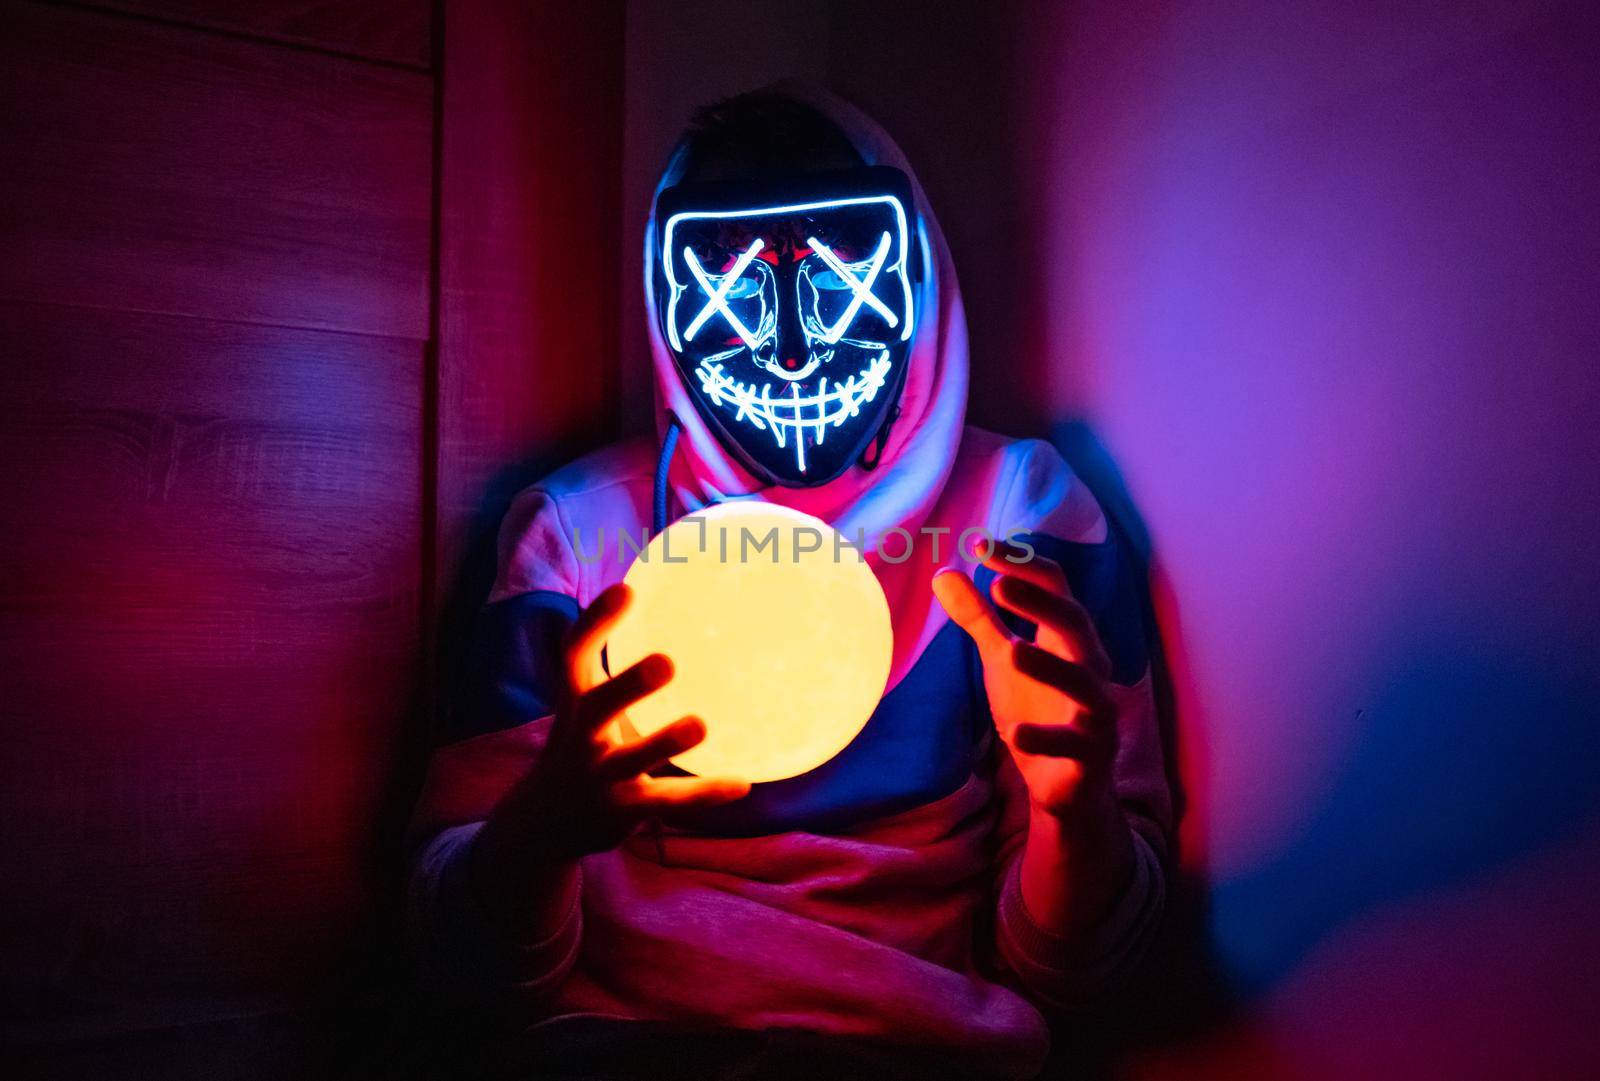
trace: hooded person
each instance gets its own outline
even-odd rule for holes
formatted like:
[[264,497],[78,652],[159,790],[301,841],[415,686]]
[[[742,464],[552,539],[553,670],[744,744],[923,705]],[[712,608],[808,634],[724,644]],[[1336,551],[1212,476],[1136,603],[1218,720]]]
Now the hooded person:
[[[1127,971],[1161,911],[1172,815],[1136,593],[1098,504],[1049,445],[964,426],[969,342],[954,266],[926,199],[898,146],[860,112],[809,86],[784,84],[703,109],[671,158],[645,232],[646,293],[659,425],[656,439],[615,444],[565,467],[517,497],[502,527],[497,580],[476,632],[472,663],[412,823],[411,911],[430,970],[548,1048],[612,1046],[607,1077],[668,1040],[680,1065],[711,1046],[757,1056],[798,1039],[863,1062],[880,1053],[918,1058],[920,1075],[1031,1077],[1049,1053],[1049,1017],[1082,1005]],[[657,532],[669,521],[728,499],[767,501],[814,515],[863,545],[890,606],[894,648],[886,692],[860,734],[829,762],[797,777],[748,786],[636,777],[627,791],[664,794],[600,839],[566,845],[580,812],[543,794],[582,769],[560,734],[585,701],[611,692],[573,686],[572,650],[599,641],[634,551],[600,537]],[[969,531],[1008,538],[972,576],[958,539]],[[671,747],[658,742],[653,758],[613,747],[601,765],[631,755],[633,773],[659,765]],[[1095,811],[1072,810],[1091,777],[1104,775]],[[1074,834],[1073,814],[1113,824]]]

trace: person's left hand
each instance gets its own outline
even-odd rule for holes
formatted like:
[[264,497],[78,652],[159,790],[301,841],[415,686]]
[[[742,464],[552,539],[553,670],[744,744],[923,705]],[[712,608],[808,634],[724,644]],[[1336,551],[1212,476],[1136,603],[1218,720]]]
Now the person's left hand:
[[1014,562],[1029,553],[1013,545],[997,542],[983,565],[997,573],[990,594],[1001,607],[1038,626],[1033,644],[1012,635],[968,575],[958,570],[944,570],[933,578],[933,591],[948,615],[974,639],[980,653],[988,699],[999,735],[1006,742],[1025,781],[1034,808],[1056,819],[1117,816],[1111,771],[1117,743],[1117,710],[1109,689],[1110,662],[1086,610],[1071,597],[1061,566],[1036,554],[1024,562]]

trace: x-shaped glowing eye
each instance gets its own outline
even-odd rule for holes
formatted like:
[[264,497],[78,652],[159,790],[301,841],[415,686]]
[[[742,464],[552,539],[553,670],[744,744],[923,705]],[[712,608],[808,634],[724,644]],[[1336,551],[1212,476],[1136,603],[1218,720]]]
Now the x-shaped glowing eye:
[[692,341],[698,331],[712,315],[720,313],[751,350],[756,349],[758,342],[756,336],[738,319],[727,304],[727,296],[751,262],[763,248],[765,242],[758,237],[738,258],[732,267],[719,283],[713,283],[690,248],[684,247],[685,261],[708,299],[707,303],[686,329],[683,336],[685,341]]
[[882,269],[891,243],[890,233],[884,232],[881,237],[876,249],[870,260],[865,277],[858,280],[849,267],[829,248],[814,237],[807,237],[807,243],[854,293],[852,300],[833,327],[822,336],[829,344],[837,343],[856,315],[863,303],[869,305],[881,315],[891,328],[898,325],[899,318],[870,291]]

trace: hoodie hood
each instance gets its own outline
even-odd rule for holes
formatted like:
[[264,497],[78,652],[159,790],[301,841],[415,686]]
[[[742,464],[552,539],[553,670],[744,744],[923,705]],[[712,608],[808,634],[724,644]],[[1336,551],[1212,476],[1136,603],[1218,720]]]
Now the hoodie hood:
[[[770,487],[753,477],[727,452],[701,416],[679,374],[661,328],[649,277],[656,258],[654,214],[645,232],[645,290],[657,408],[658,437],[664,438],[672,417],[682,430],[667,475],[674,517],[728,499],[758,499],[800,510],[830,523],[853,541],[864,537],[870,561],[883,534],[898,527],[914,534],[938,499],[954,463],[963,428],[968,380],[967,332],[958,284],[945,242],[921,186],[901,150],[878,124],[834,95],[809,84],[785,81],[768,89],[816,109],[839,126],[867,164],[897,167],[910,179],[919,219],[918,239],[928,256],[922,297],[923,313],[911,342],[899,412],[874,470],[853,466],[835,480],[813,488]],[[663,177],[654,195],[670,185],[671,177]]]

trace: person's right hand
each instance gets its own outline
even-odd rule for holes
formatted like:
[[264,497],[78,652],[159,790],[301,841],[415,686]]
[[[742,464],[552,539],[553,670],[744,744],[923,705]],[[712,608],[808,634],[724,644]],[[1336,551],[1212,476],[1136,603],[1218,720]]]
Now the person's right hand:
[[663,811],[717,805],[741,798],[751,789],[748,782],[726,778],[652,777],[646,774],[705,739],[704,722],[688,715],[644,738],[624,740],[613,721],[629,706],[665,685],[674,673],[669,657],[656,652],[608,679],[599,663],[602,646],[630,603],[629,587],[619,583],[602,592],[572,625],[564,647],[565,691],[551,724],[547,742],[535,765],[490,815],[473,845],[473,879],[480,895],[501,916],[524,919],[582,856],[615,847],[645,819]]

